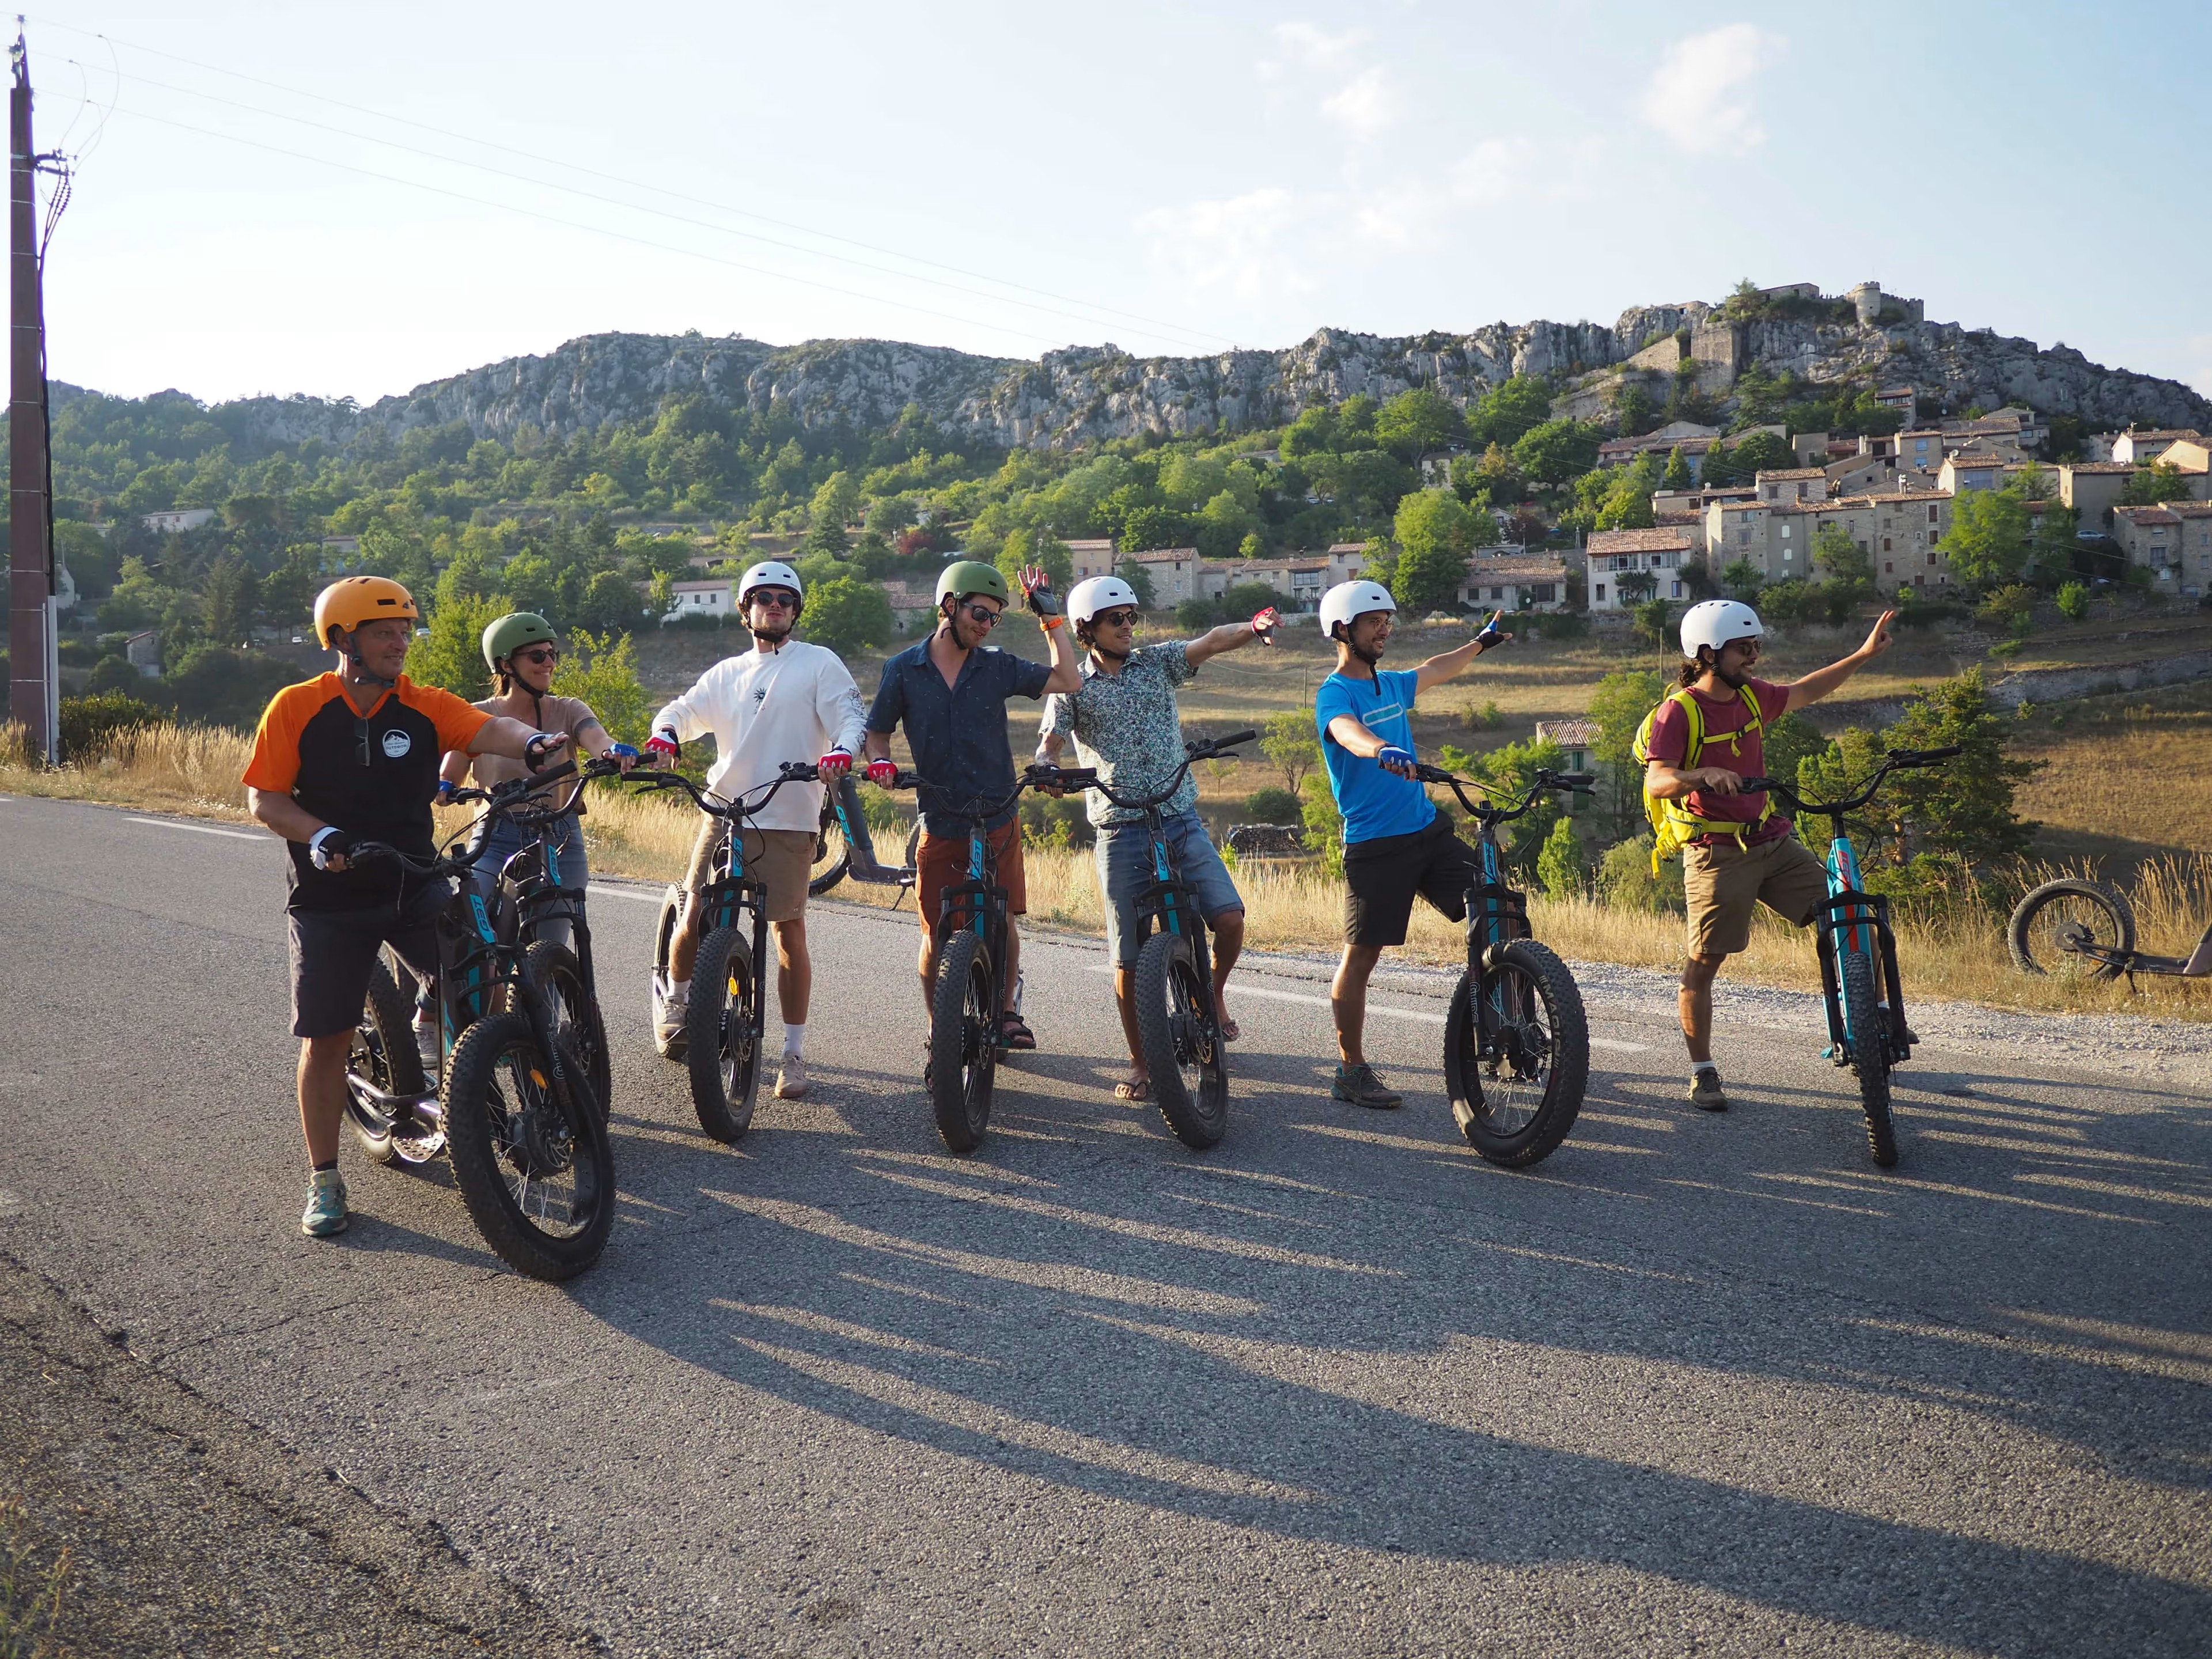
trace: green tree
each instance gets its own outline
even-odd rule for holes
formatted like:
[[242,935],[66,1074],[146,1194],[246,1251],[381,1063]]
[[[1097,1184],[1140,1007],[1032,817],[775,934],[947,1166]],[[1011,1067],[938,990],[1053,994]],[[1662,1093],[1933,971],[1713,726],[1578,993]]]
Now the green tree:
[[1668,492],[1692,489],[1694,481],[1688,463],[1680,446],[1676,445],[1670,449],[1662,476],[1661,488]]
[[1753,483],[1758,471],[1794,469],[1796,459],[1793,447],[1783,434],[1771,431],[1755,431],[1747,434],[1730,453],[1732,476],[1737,483]]
[[1510,451],[1526,433],[1549,419],[1552,398],[1549,386],[1541,377],[1516,374],[1471,403],[1466,419],[1471,443],[1485,446],[1497,445]]
[[1972,490],[1960,493],[1954,498],[1951,526],[1937,544],[1949,560],[1952,569],[1966,581],[1982,583],[2008,581],[2017,578],[2025,566],[2029,547],[2029,515],[2019,497],[2003,490]]
[[1407,462],[1416,461],[1423,455],[1465,441],[1468,427],[1459,410],[1435,390],[1422,386],[1399,394],[1384,404],[1376,415],[1375,433],[1377,442]]
[[887,642],[895,632],[895,622],[887,597],[879,586],[852,576],[840,576],[814,587],[808,594],[803,621],[805,638],[844,656]]
[[[1480,756],[1470,756],[1447,744],[1442,757],[1448,769],[1471,774],[1506,795],[1517,799],[1533,788],[1537,769],[1563,770],[1564,755],[1556,741],[1532,739],[1506,744]],[[1539,854],[1565,811],[1557,795],[1547,790],[1535,799],[1526,814],[1512,824],[1508,863],[1524,876],[1536,873]]]
[[[1654,597],[1647,599],[1635,606],[1632,625],[1636,636],[1656,647],[1663,647],[1676,638],[1674,611],[1667,599]],[[1645,580],[1656,588],[1656,579],[1644,573]]]
[[501,616],[518,608],[503,594],[477,596],[457,591],[448,581],[441,579],[426,636],[417,636],[410,647],[405,672],[416,682],[438,685],[467,700],[480,700],[491,694],[490,675],[481,652],[483,630]]
[[1622,387],[1616,398],[1614,405],[1616,434],[1624,437],[1638,436],[1655,425],[1652,400],[1641,381],[1632,381]]
[[833,525],[841,532],[858,515],[861,500],[860,487],[849,472],[842,470],[835,471],[814,491],[809,507],[810,526]]
[[1546,896],[1559,901],[1583,897],[1587,890],[1589,878],[1589,860],[1573,819],[1562,815],[1553,826],[1540,849],[1537,860],[1537,876]]
[[2038,572],[2056,575],[2071,570],[2078,543],[2079,514],[2075,508],[2056,501],[2047,501],[2035,517],[2030,547],[2030,562]]
[[1148,611],[1157,608],[1157,598],[1153,582],[1149,571],[1144,565],[1134,561],[1124,561],[1117,566],[1115,574],[1130,586],[1140,608]]
[[1712,441],[1699,465],[1698,482],[1699,487],[1708,489],[1725,488],[1740,483],[1733,455],[1723,439],[1716,437]]
[[1262,729],[1261,752],[1282,772],[1287,787],[1293,795],[1299,793],[1304,777],[1319,763],[1321,753],[1313,716],[1306,710],[1280,711],[1267,717]]
[[559,694],[586,702],[614,739],[636,745],[644,743],[653,706],[640,679],[631,636],[627,633],[595,632],[580,626],[568,630],[567,651],[556,671],[551,690]]
[[1874,598],[1876,589],[1872,559],[1842,526],[1832,524],[1821,526],[1813,539],[1810,550],[1813,564],[1839,596],[1849,595],[1848,603],[1856,604]]
[[1011,599],[1015,605],[1022,603],[1018,581],[1020,570],[1032,564],[1042,565],[1063,600],[1069,590],[1073,574],[1073,554],[1066,544],[1048,533],[1018,528],[1008,534],[994,562],[1008,581]]
[[1765,582],[1764,571],[1747,556],[1736,559],[1725,567],[1721,574],[1722,580],[1732,597],[1747,603],[1756,599]]
[[2158,505],[2167,501],[2190,499],[2191,493],[2190,477],[2172,464],[2160,460],[2130,475],[2123,488],[2118,499],[2121,505]]
[[1651,528],[1657,523],[1650,497],[1661,481],[1658,463],[1647,453],[1619,471],[1609,484],[1595,514],[1595,527],[1599,530]]
[[2068,619],[2077,623],[2087,620],[2090,609],[2090,592],[2088,588],[2080,581],[2069,581],[2061,586],[2056,596],[2057,607]]
[[258,582],[251,568],[234,554],[224,554],[210,566],[202,580],[206,637],[217,646],[234,646],[246,642],[258,605]]
[[1525,432],[1511,447],[1512,459],[1522,472],[1540,484],[1555,489],[1589,471],[1595,465],[1600,438],[1597,428],[1569,419],[1550,420]]
[[1401,550],[1391,581],[1393,595],[1402,608],[1418,613],[1455,608],[1458,593],[1466,579],[1467,558],[1475,542],[1475,520],[1449,489],[1429,489],[1409,494],[1400,503],[1394,526]]
[[1343,866],[1342,818],[1327,775],[1318,770],[1306,778],[1302,791],[1302,817],[1305,828],[1304,839],[1306,846],[1318,855],[1324,872],[1340,878]]
[[627,633],[641,623],[646,605],[635,580],[620,571],[603,571],[592,578],[572,618],[576,628],[609,635]]

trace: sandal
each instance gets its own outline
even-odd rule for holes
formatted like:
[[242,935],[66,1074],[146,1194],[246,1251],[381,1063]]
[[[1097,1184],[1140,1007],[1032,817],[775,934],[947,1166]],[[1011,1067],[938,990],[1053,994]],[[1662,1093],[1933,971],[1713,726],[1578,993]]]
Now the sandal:
[[1233,1042],[1241,1038],[1241,1028],[1233,1018],[1224,1017],[1217,1019],[1217,1029],[1222,1040],[1225,1042]]
[[1012,1012],[1002,1013],[1000,1031],[1000,1048],[1009,1050],[1035,1050],[1036,1044],[1034,1035],[1019,1015]]
[[1127,1102],[1139,1103],[1149,1101],[1152,1096],[1150,1079],[1134,1080],[1124,1080],[1117,1083],[1112,1091],[1115,1098]]

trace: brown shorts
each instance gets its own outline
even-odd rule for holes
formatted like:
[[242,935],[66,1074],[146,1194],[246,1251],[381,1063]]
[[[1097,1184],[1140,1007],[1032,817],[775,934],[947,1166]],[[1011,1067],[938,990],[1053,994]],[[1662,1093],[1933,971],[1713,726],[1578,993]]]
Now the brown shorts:
[[[964,835],[940,837],[924,830],[916,853],[918,915],[926,931],[936,930],[944,890],[967,878],[969,839]],[[1026,914],[1025,871],[1018,818],[988,833],[995,854],[997,882],[1006,891],[1008,915],[1014,917]]]
[[1709,959],[1736,953],[1747,947],[1755,905],[1763,902],[1796,927],[1809,922],[1828,894],[1824,863],[1790,833],[1746,848],[1729,838],[1684,848],[1689,954]]
[[[800,918],[805,908],[817,837],[813,831],[775,830],[759,830],[748,828],[743,831],[742,853],[744,872],[767,887],[767,920],[785,922]],[[709,817],[703,819],[693,851],[684,884],[691,892],[702,891],[708,881],[714,857],[728,832],[725,821]]]

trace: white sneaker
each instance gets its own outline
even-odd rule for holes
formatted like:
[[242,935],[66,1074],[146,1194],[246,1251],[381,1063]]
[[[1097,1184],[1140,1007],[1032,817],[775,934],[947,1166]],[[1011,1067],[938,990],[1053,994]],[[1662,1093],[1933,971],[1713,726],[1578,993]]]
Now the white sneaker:
[[786,1054],[782,1059],[775,1092],[777,1098],[799,1099],[806,1094],[809,1085],[803,1058],[797,1054]]
[[412,1026],[414,1037],[422,1070],[426,1077],[434,1081],[438,1078],[440,1060],[438,1029],[434,1022],[416,1021]]

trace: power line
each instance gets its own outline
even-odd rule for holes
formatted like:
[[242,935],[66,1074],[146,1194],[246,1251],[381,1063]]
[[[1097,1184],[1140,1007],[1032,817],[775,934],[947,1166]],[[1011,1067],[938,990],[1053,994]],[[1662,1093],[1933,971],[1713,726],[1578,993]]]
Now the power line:
[[[1099,319],[1029,301],[987,294],[964,285],[822,251],[560,183],[280,112],[140,76],[136,83],[172,92],[433,160],[467,167],[506,179],[727,235],[736,236],[813,258],[828,259],[910,282],[920,282],[1002,304],[1007,303],[1087,325],[1096,325]],[[82,70],[85,66],[72,58],[65,61]]]
[[615,240],[716,264],[776,280],[918,313],[1030,341],[1050,344],[1045,338],[1000,323],[985,321],[886,296],[849,289],[647,238],[354,165],[138,110],[125,110],[118,105],[111,107],[113,112],[305,161]]
[[[1204,329],[1197,329],[1060,294],[873,244],[694,195],[539,154],[495,141],[414,119],[221,66],[47,19],[39,19],[40,24],[100,40],[112,47],[118,46],[197,69],[227,76],[316,102],[369,116],[374,119],[392,123],[535,161],[544,165],[624,185],[629,188],[646,190],[665,197],[828,241],[944,271],[962,277],[1084,308],[1100,318],[1115,317],[1188,339],[1208,340],[1226,343],[1232,350],[1238,348],[1234,337]],[[165,89],[206,99],[308,125],[319,125],[302,118],[286,115],[185,88],[165,86]],[[416,149],[416,153],[497,173],[503,171],[435,152]],[[797,248],[799,252],[879,270],[884,269],[817,249]],[[325,128],[366,142],[386,144],[394,149],[409,149],[413,148],[335,128]],[[603,201],[613,199],[537,179],[528,179],[546,188],[566,190]],[[680,216],[670,215],[632,203],[622,203],[638,210],[680,219]],[[724,227],[713,227],[732,234],[751,235]],[[755,238],[779,246],[793,246],[765,238]],[[1075,321],[1096,321],[1096,317],[1076,317]],[[915,280],[933,281],[936,279],[916,276]],[[520,178],[525,176],[502,173],[502,176]],[[890,272],[895,275],[915,276],[908,272]],[[149,81],[146,84],[161,86],[166,84]],[[939,284],[957,289],[958,284]],[[985,296],[998,300],[998,295]]]

